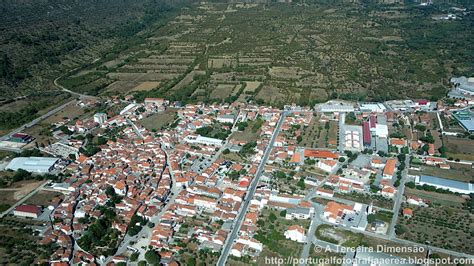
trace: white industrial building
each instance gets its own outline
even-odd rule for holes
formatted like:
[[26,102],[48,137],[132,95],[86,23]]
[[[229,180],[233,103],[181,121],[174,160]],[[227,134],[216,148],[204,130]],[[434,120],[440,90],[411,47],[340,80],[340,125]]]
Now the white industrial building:
[[448,179],[425,175],[415,176],[415,185],[426,185],[433,186],[437,188],[444,189],[448,190],[452,192],[464,194],[469,194],[474,193],[474,184],[452,180]]
[[316,106],[315,109],[320,112],[327,113],[331,113],[336,112],[345,113],[354,112],[355,110],[354,106],[349,104],[347,104],[340,102],[327,102],[327,103]]
[[53,170],[56,163],[59,159],[52,157],[17,157],[12,160],[6,167],[7,170],[12,170],[17,171],[18,169],[22,169],[34,173],[47,173]]
[[193,136],[189,135],[184,138],[184,141],[190,144],[199,144],[206,145],[219,146],[219,147],[223,145],[223,140],[215,138],[212,138],[200,136]]
[[103,113],[98,113],[94,114],[94,122],[99,123],[97,124],[102,124],[106,122],[107,120],[107,114]]
[[383,103],[361,103],[359,106],[359,110],[363,112],[380,113],[382,113],[386,111],[387,109]]

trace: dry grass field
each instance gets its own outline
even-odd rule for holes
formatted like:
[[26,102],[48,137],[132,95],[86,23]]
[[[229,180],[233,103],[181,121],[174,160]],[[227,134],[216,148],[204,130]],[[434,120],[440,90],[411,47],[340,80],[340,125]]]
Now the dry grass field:
[[45,191],[38,191],[37,193],[28,199],[25,203],[26,204],[31,204],[38,205],[46,207],[52,204],[55,198],[59,198],[63,199],[64,195],[63,194],[59,192]]
[[163,128],[170,124],[174,121],[176,117],[177,109],[170,108],[162,112],[160,112],[152,115],[139,121],[140,124],[144,127],[149,130],[158,130]]

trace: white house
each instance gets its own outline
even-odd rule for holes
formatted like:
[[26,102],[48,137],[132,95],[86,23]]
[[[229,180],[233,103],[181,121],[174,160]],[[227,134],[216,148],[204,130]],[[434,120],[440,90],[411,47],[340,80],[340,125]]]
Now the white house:
[[235,119],[235,115],[229,114],[231,115],[225,114],[227,115],[221,115],[217,116],[217,119],[215,119],[221,123],[229,123],[233,124],[234,123],[236,118]]
[[332,160],[320,160],[317,165],[318,167],[319,168],[327,172],[332,172],[337,166],[337,162]]
[[306,241],[305,230],[304,228],[298,225],[292,225],[286,230],[284,234],[286,238],[296,242],[303,243]]
[[297,207],[287,209],[285,219],[289,220],[296,219],[309,219],[314,212],[314,208],[313,207],[309,208],[305,208],[297,206]]

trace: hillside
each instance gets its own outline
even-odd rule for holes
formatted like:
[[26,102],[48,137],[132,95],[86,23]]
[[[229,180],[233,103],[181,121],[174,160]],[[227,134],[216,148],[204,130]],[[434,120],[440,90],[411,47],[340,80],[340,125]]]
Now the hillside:
[[118,43],[131,36],[163,17],[172,7],[163,1],[151,0],[103,0],[99,1],[87,0],[78,1],[62,0],[58,1],[48,0],[27,0],[23,1],[8,0],[0,2],[0,11],[2,15],[2,22],[0,26],[0,95],[6,98],[26,95],[32,91],[52,90],[51,79],[66,71],[89,63],[106,53],[113,53]]
[[[186,9],[161,28],[150,32],[143,45],[136,46],[133,53],[129,53],[116,60],[114,66],[95,66],[80,74],[76,74],[60,81],[67,87],[84,93],[104,95],[134,93],[139,98],[150,96],[168,98],[172,100],[213,102],[254,100],[279,105],[290,103],[308,105],[334,98],[353,100],[378,101],[405,98],[426,98],[434,100],[444,97],[449,87],[449,78],[454,75],[472,75],[474,68],[473,26],[474,18],[469,11],[454,11],[449,6],[390,5],[333,3],[325,1],[316,1],[304,4],[234,4],[214,3],[194,5]],[[435,18],[454,12],[459,19],[451,20],[441,20]]]

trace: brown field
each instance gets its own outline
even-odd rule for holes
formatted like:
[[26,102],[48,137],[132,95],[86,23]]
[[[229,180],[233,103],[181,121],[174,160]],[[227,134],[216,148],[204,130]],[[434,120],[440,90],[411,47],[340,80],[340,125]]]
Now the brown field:
[[414,195],[430,201],[434,203],[437,203],[446,206],[461,207],[465,200],[459,196],[454,195],[450,194],[444,194],[415,189],[413,189],[406,187],[405,190],[405,195],[410,196],[410,195]]
[[31,127],[25,129],[24,132],[34,137],[35,137],[35,141],[25,146],[25,148],[30,147],[34,147],[35,143],[48,145],[48,141],[53,142],[54,142],[54,138],[52,136],[48,136],[45,132],[46,131],[50,131],[46,128],[48,128],[49,124],[43,123],[39,123],[41,124],[36,124],[35,126]]
[[274,77],[280,79],[298,79],[302,76],[299,74],[299,70],[301,70],[297,67],[273,67],[269,70],[269,74]]
[[109,78],[121,81],[139,81],[143,82],[150,81],[160,81],[169,80],[179,76],[179,74],[173,73],[108,73],[107,75]]
[[84,110],[80,107],[78,106],[74,103],[72,103],[59,112],[49,117],[43,121],[43,123],[48,124],[50,124],[58,122],[63,120],[63,118],[73,119],[80,116],[84,114]]
[[218,84],[215,89],[211,92],[211,98],[216,99],[224,99],[230,96],[234,89],[237,85],[231,84]]
[[177,111],[177,109],[171,108],[170,108],[162,112],[160,112],[152,115],[139,121],[140,124],[144,127],[149,130],[157,130],[161,129],[174,121]]
[[246,86],[244,90],[244,93],[254,93],[257,89],[262,83],[263,82],[253,81],[246,81]]
[[0,204],[5,204],[12,205],[18,201],[15,198],[15,191],[4,191],[0,190]]
[[235,65],[236,64],[236,60],[231,58],[214,58],[208,60],[208,67],[211,68],[217,68],[215,69],[226,67],[231,67]]
[[245,130],[241,132],[239,131],[233,132],[230,137],[231,139],[239,141],[248,141],[246,142],[256,141],[257,138],[259,134],[259,132],[254,132],[253,133],[252,128],[254,124],[254,121],[248,121],[248,125],[245,129]]
[[147,91],[153,89],[158,88],[161,83],[162,82],[144,82],[132,89],[132,91]]
[[38,192],[27,200],[26,200],[25,204],[31,204],[43,206],[50,206],[53,201],[53,199],[57,197],[64,198],[63,194],[59,192],[47,191],[38,191]]
[[330,127],[328,131],[328,137],[327,148],[336,148],[337,146],[338,127],[338,122],[336,121],[330,121]]
[[469,160],[474,161],[474,145],[472,145],[472,140],[471,140],[467,138],[460,138],[453,136],[443,136],[444,138],[443,140],[445,145],[447,149],[447,156],[464,160]]
[[422,166],[420,172],[416,171],[413,171],[413,173],[418,175],[422,174],[434,176],[449,179],[456,180],[464,182],[469,182],[474,179],[474,171],[471,169],[461,167],[460,168],[458,163],[457,165],[453,165],[451,169],[447,170],[438,168],[436,167]]
[[140,82],[136,81],[126,81],[120,80],[112,83],[106,87],[104,92],[107,93],[107,92],[120,93],[126,93],[130,91],[134,88],[140,84]]
[[0,202],[10,204],[14,203],[22,198],[42,184],[45,181],[28,180],[26,181],[22,181],[14,183],[11,187],[5,188],[0,189]]
[[279,88],[273,85],[269,84],[264,84],[260,91],[258,93],[256,97],[256,98],[260,98],[266,102],[274,102],[281,101],[287,97],[284,93],[281,93]]
[[226,154],[221,153],[219,157],[219,159],[228,160],[239,163],[247,163],[246,159],[239,155],[239,154],[231,152],[232,153]]

